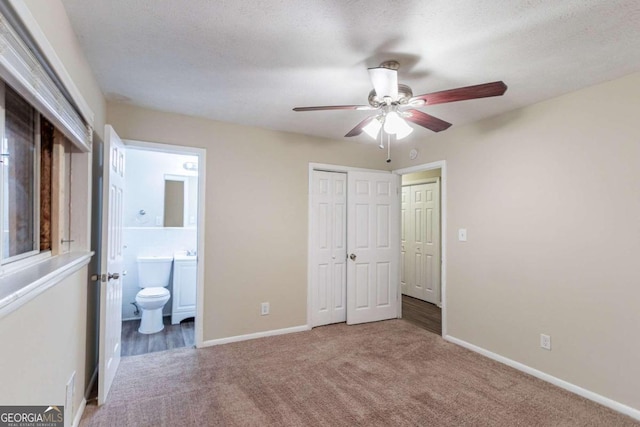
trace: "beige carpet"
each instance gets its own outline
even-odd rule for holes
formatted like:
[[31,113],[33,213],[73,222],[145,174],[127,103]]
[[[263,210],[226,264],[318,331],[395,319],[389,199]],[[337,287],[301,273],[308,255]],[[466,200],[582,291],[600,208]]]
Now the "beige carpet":
[[311,331],[224,345],[197,350],[181,349],[123,358],[107,404],[100,408],[87,406],[81,426],[372,426],[640,426],[637,421],[445,341],[440,337],[399,319],[357,326],[335,325],[317,328]]

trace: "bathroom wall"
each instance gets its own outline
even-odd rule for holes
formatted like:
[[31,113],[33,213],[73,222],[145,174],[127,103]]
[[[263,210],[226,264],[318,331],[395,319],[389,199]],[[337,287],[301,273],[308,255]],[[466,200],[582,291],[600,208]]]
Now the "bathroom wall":
[[[197,232],[195,227],[197,208],[197,172],[184,170],[183,166],[185,162],[197,163],[197,157],[129,148],[126,155],[126,164],[124,222],[124,270],[128,272],[123,281],[123,320],[138,318],[141,316],[134,314],[135,306],[131,304],[139,290],[138,279],[137,256],[158,255],[172,256],[175,251],[196,249],[197,243]],[[166,175],[186,177],[187,227],[163,227],[164,205],[164,181]],[[170,315],[172,299],[164,306],[164,315]],[[171,285],[168,290],[173,294]]]
[[[191,171],[184,169],[183,164],[188,162],[197,164],[197,157],[190,155],[180,155],[169,153],[145,150],[128,147],[126,155],[126,187],[124,213],[124,227],[162,227],[164,214],[164,180],[166,175],[182,177],[186,180],[186,190],[188,202],[188,226],[196,227],[195,216],[197,212],[197,171]],[[145,213],[143,216],[140,212],[142,209]]]

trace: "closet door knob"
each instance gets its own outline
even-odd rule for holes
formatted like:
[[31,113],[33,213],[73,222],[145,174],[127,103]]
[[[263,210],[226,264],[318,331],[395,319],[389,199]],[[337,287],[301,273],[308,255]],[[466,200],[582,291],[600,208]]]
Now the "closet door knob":
[[356,260],[356,254],[353,253],[349,255],[349,258],[354,261]]

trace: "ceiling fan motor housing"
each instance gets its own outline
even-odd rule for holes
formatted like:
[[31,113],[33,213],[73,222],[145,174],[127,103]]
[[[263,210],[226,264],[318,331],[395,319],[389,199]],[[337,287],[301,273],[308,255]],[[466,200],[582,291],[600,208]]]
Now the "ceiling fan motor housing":
[[[409,100],[413,97],[412,89],[408,86],[403,84],[398,84],[398,98],[396,101],[391,100],[390,104],[403,105],[408,104]],[[374,89],[369,93],[368,100],[369,103],[372,107],[377,108],[388,103],[385,100],[378,97]]]

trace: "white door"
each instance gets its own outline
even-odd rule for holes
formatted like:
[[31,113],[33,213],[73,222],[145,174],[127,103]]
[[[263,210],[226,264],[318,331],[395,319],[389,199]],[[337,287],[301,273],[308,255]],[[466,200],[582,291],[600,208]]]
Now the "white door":
[[425,236],[422,245],[422,250],[424,261],[424,267],[423,272],[425,281],[424,284],[424,299],[429,302],[437,305],[441,305],[440,287],[441,289],[440,278],[441,271],[440,250],[440,197],[439,193],[440,183],[438,178],[436,182],[425,184],[424,196],[425,216]]
[[99,341],[98,404],[102,405],[105,401],[119,365],[121,352],[122,290],[123,256],[123,215],[125,160],[125,150],[122,142],[111,126],[107,125],[105,129],[104,154],[102,233],[101,271],[100,286],[100,331]]
[[312,326],[317,326],[346,321],[346,214],[347,178],[345,173],[317,171],[313,171],[312,181],[311,208],[311,256],[312,262],[311,271],[311,318]]
[[407,294],[408,290],[407,289],[409,280],[409,261],[407,258],[407,249],[410,249],[407,237],[410,232],[409,226],[410,226],[409,216],[410,210],[410,204],[409,199],[410,195],[409,186],[403,186],[401,189],[401,202],[400,200],[401,208],[401,222],[400,237],[401,241],[400,262],[400,272],[401,276],[400,280],[401,290],[401,294]]
[[347,324],[354,324],[396,318],[398,314],[399,282],[399,237],[400,226],[398,217],[400,210],[398,176],[390,173],[360,172],[348,172],[347,236],[349,259],[347,263]]
[[409,260],[407,266],[409,279],[406,290],[406,294],[412,297],[425,300],[426,279],[425,270],[425,260],[423,251],[427,233],[426,228],[426,184],[408,186],[409,192],[409,205],[410,215],[409,222],[408,256]]
[[405,239],[402,240],[402,249],[404,253],[403,274],[405,278],[405,285],[402,292],[412,297],[436,304],[440,304],[440,248],[439,225],[439,181],[430,183],[407,186],[403,187],[403,194],[407,193],[405,212],[407,212],[404,227]]

